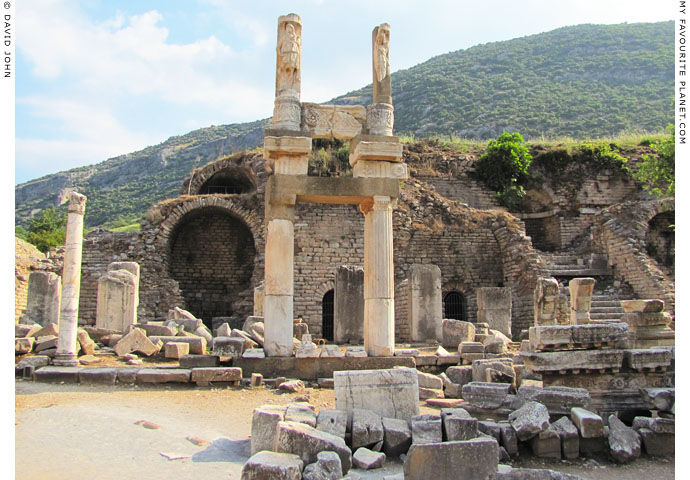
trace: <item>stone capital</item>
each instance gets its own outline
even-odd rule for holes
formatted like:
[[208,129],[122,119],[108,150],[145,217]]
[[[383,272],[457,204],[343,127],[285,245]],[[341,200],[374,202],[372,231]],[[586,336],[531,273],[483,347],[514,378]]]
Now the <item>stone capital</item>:
[[68,213],[73,213],[81,215],[84,215],[85,211],[86,196],[73,191],[69,196]]

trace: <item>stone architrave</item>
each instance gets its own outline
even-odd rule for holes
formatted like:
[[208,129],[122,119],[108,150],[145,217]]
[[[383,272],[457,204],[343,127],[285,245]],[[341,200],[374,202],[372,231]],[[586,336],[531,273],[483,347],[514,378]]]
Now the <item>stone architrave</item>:
[[482,287],[476,289],[477,295],[477,304],[478,308],[477,315],[477,322],[482,323],[487,323],[490,329],[497,330],[508,337],[512,336],[511,331],[512,313],[512,296],[511,289],[507,287]]
[[83,238],[83,227],[86,197],[76,192],[71,192],[69,200],[65,242],[65,251],[62,281],[62,293],[59,326],[59,333],[57,350],[53,361],[54,365],[63,366],[77,366],[77,342],[78,316]]
[[265,272],[264,319],[265,325],[264,336],[264,350],[268,356],[292,356],[293,350],[293,289],[294,229],[292,221],[283,219],[273,219],[268,223],[266,239]]
[[416,369],[404,368],[394,369],[342,371],[333,372],[336,406],[337,410],[351,411],[356,408],[370,410],[384,417],[408,420],[419,413],[418,375]]
[[364,238],[364,346],[368,356],[393,356],[395,348],[394,315],[393,235],[392,215],[393,201],[389,196],[374,196],[372,203],[360,203],[360,208],[365,217]]
[[257,316],[264,317],[263,311],[264,295],[265,294],[264,290],[264,286],[263,282],[254,289],[254,297],[253,316]]
[[[98,285],[96,327],[123,332],[131,325],[137,323],[138,290],[139,276],[126,269],[113,269],[109,267],[108,272],[99,278]],[[138,270],[138,265],[134,263]]]
[[276,84],[274,110],[272,122],[272,127],[278,129],[284,129],[296,131],[300,131],[301,115],[300,99],[301,85],[301,45],[302,27],[300,17],[296,13],[278,17],[278,24],[276,58]]
[[534,292],[534,326],[545,326],[558,325],[557,314],[557,307],[559,295],[559,289],[558,282],[553,278],[539,278]]
[[574,278],[569,282],[570,298],[570,323],[573,325],[585,324],[590,323],[590,310],[595,282],[595,278]]
[[351,342],[359,343],[363,342],[364,336],[364,271],[361,267],[339,266],[336,272],[334,295],[334,341],[339,344]]
[[411,341],[422,342],[431,339],[443,342],[442,315],[441,272],[439,267],[435,265],[423,265],[415,264],[410,267],[408,287],[408,318]]
[[29,276],[26,313],[23,320],[27,323],[34,322],[42,326],[45,326],[51,323],[57,324],[59,320],[61,295],[61,278],[56,274],[52,272],[32,271]]
[[366,111],[365,107],[358,105],[347,106],[341,105],[322,105],[311,103],[302,103],[301,108],[302,131],[308,132],[312,138],[336,138],[342,140],[349,140],[362,132],[366,119]]

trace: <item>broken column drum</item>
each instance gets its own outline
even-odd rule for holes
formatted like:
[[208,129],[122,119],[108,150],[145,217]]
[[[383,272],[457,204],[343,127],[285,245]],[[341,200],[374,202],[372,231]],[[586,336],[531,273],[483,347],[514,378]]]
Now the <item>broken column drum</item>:
[[77,339],[79,296],[80,290],[81,268],[83,237],[83,222],[85,210],[86,196],[71,191],[68,209],[68,214],[66,230],[64,263],[62,279],[62,292],[59,328],[58,346],[54,360],[54,365],[69,366],[76,366],[78,362],[76,349]]

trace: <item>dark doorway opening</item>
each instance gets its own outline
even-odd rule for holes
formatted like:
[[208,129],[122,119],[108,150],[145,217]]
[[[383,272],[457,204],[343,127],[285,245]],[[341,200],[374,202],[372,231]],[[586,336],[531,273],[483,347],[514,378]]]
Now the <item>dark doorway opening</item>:
[[333,342],[334,338],[334,290],[332,289],[324,294],[322,302],[322,336],[325,340]]
[[466,321],[467,317],[466,306],[466,301],[464,296],[462,293],[455,291],[451,291],[446,294],[443,301],[444,307],[444,318]]

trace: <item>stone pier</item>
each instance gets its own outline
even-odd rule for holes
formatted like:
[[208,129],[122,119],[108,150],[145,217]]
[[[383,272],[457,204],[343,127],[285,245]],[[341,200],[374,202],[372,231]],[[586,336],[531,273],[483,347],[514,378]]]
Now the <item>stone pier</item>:
[[485,323],[489,324],[489,328],[499,331],[510,338],[511,336],[512,308],[512,294],[510,288],[506,287],[482,287],[476,289],[477,295],[477,304],[478,308],[477,315],[477,321],[480,323]]
[[107,273],[99,278],[98,287],[96,327],[123,332],[131,325],[137,323],[137,309],[139,301],[138,288],[139,290],[140,268],[136,262],[114,262],[109,265]]
[[59,320],[60,305],[61,297],[61,279],[57,274],[50,272],[34,271],[29,274],[29,281],[27,297],[27,305],[26,312],[22,320],[25,323],[29,324],[33,322],[43,326],[53,323],[57,324]]
[[68,208],[68,214],[66,230],[64,263],[62,279],[62,293],[59,326],[58,346],[53,363],[60,366],[77,366],[77,342],[78,314],[81,272],[81,268],[83,237],[83,222],[85,210],[86,196],[71,191]]
[[595,278],[584,277],[586,278],[575,278],[569,281],[570,301],[570,323],[573,325],[590,324],[590,310],[592,301],[592,297],[595,284]]
[[412,341],[423,342],[431,340],[443,341],[442,317],[441,270],[437,265],[427,265],[413,264],[409,272],[409,290],[408,299],[410,336]]

